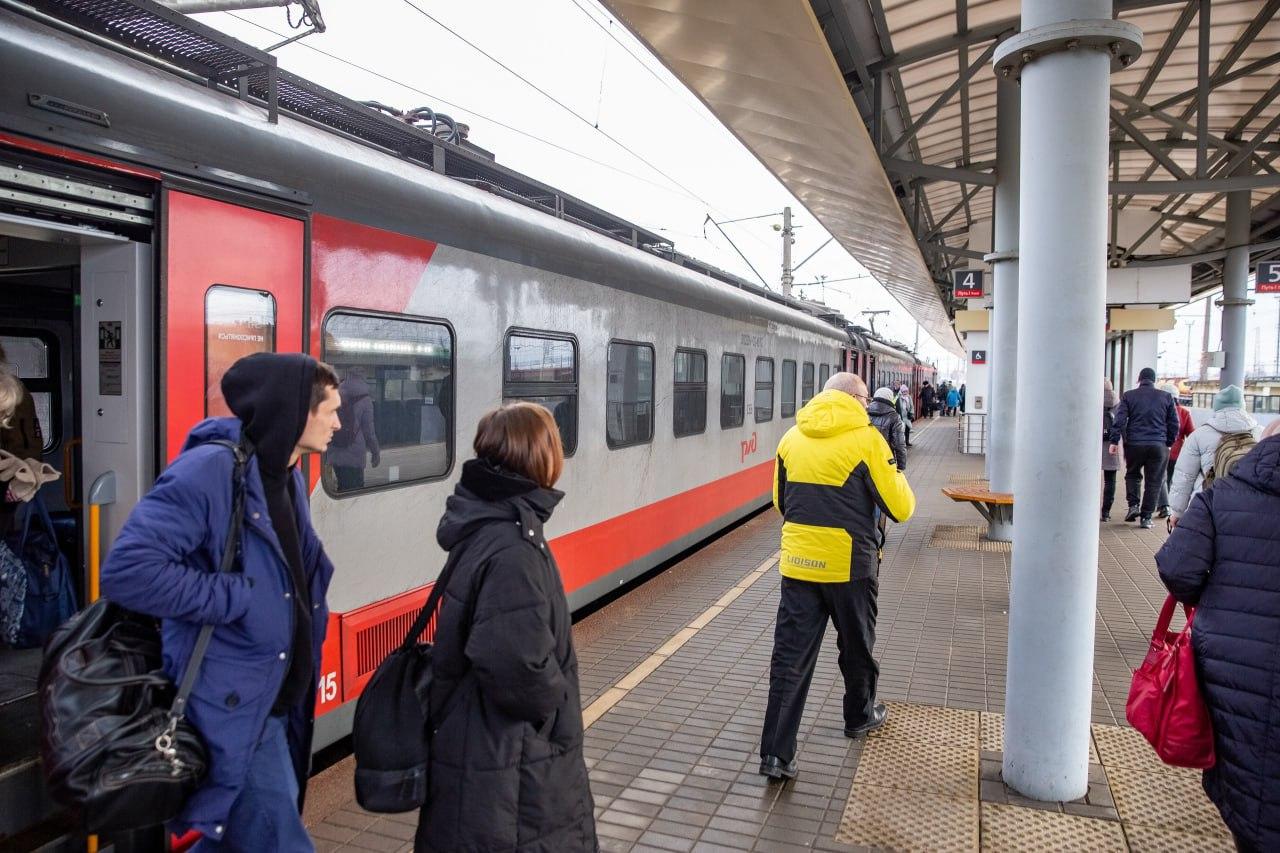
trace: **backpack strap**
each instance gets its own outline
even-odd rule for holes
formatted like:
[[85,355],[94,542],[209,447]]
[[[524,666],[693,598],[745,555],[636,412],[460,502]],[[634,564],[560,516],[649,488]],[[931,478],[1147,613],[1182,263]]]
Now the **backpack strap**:
[[[219,444],[230,449],[234,457],[232,489],[232,511],[218,573],[229,572],[233,566],[239,547],[245,509],[246,496],[245,477],[248,461],[253,451],[252,445],[246,437],[239,444],[225,440],[217,440],[209,443]],[[156,747],[165,753],[171,747],[173,733],[185,714],[185,707],[193,689],[205,654],[210,643],[215,626],[206,624],[201,630],[186,668],[179,688],[171,706],[167,731],[157,742]],[[161,739],[170,738],[169,746],[161,746]]]

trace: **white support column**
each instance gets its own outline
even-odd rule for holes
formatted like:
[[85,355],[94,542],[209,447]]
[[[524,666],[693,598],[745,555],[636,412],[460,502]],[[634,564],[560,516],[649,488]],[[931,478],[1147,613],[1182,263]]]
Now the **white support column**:
[[993,254],[988,257],[993,269],[993,301],[990,364],[991,423],[988,450],[988,473],[991,489],[997,492],[1012,492],[1015,436],[1015,415],[1017,394],[1018,306],[1019,154],[1020,142],[1019,87],[1013,80],[997,80],[997,142],[996,163],[997,183],[994,193]]
[[1222,347],[1225,352],[1225,365],[1220,372],[1220,388],[1233,384],[1243,388],[1246,362],[1246,330],[1248,306],[1253,303],[1247,298],[1250,253],[1248,248],[1250,240],[1251,194],[1248,190],[1227,193],[1225,234],[1227,251],[1223,274],[1222,315],[1221,325]]
[[[1011,63],[1022,71],[1019,258],[1018,361],[1013,487],[1016,530],[1013,547],[1003,773],[1005,782],[1026,796],[1048,801],[1075,800],[1087,792],[1097,575],[1099,458],[1105,313],[1108,180],[1109,82],[1112,60],[1130,63],[1140,49],[1140,31],[1113,18],[1110,0],[1022,0],[1022,32],[1003,43],[996,56],[997,74]],[[1051,381],[1066,365],[1081,381],[1067,384]]]

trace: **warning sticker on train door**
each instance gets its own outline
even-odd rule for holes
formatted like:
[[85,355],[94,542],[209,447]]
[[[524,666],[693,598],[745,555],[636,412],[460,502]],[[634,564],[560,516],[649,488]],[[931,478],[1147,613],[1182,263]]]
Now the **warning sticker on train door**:
[[100,321],[98,332],[99,336],[98,359],[99,384],[98,393],[103,396],[123,396],[122,333],[122,321]]

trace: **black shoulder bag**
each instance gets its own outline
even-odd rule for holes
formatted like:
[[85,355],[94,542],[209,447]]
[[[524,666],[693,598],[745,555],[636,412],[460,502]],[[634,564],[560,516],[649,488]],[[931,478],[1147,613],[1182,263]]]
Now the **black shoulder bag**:
[[[196,681],[215,626],[202,627],[176,694],[173,683],[162,674],[161,639],[156,620],[127,611],[105,599],[100,599],[58,628],[48,641],[38,681],[42,715],[40,752],[48,786],[53,797],[78,813],[87,831],[127,830],[156,825],[174,818],[207,773],[207,752],[199,734],[185,718],[185,708]],[[228,441],[217,441],[234,452],[233,507],[219,572],[231,571],[237,555],[245,505],[245,472],[251,449]]]
[[[387,656],[377,668],[358,699],[353,722],[353,749],[356,765],[354,781],[358,804],[368,811],[386,813],[408,812],[421,807],[426,801],[431,731],[436,727],[430,717],[430,692],[434,678],[431,643],[418,641],[435,614],[461,555],[451,554],[418,615],[400,645]],[[442,720],[455,702],[456,694],[439,716]]]

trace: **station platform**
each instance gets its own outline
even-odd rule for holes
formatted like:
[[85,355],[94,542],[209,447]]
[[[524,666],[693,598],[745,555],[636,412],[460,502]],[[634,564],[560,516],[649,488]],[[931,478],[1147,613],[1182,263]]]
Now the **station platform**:
[[[1042,803],[1021,798],[1000,781],[1010,558],[1008,545],[981,540],[977,513],[942,496],[942,487],[981,476],[981,457],[957,453],[955,418],[916,422],[908,473],[919,502],[916,516],[905,525],[892,525],[881,570],[877,640],[881,697],[890,704],[888,725],[865,739],[844,738],[834,630],[829,631],[817,667],[800,735],[799,778],[784,785],[768,784],[757,772],[779,582],[776,566],[780,518],[768,510],[575,625],[589,766],[603,851],[691,850],[834,851],[871,850],[1234,850],[1230,836],[1201,789],[1197,772],[1165,767],[1123,719],[1130,673],[1142,660],[1164,594],[1151,559],[1167,534],[1120,523],[1104,524],[1100,548],[1090,789],[1087,797],[1075,803]],[[313,778],[305,818],[319,850],[411,851],[417,814],[385,816],[362,812],[353,800],[350,758]]]

